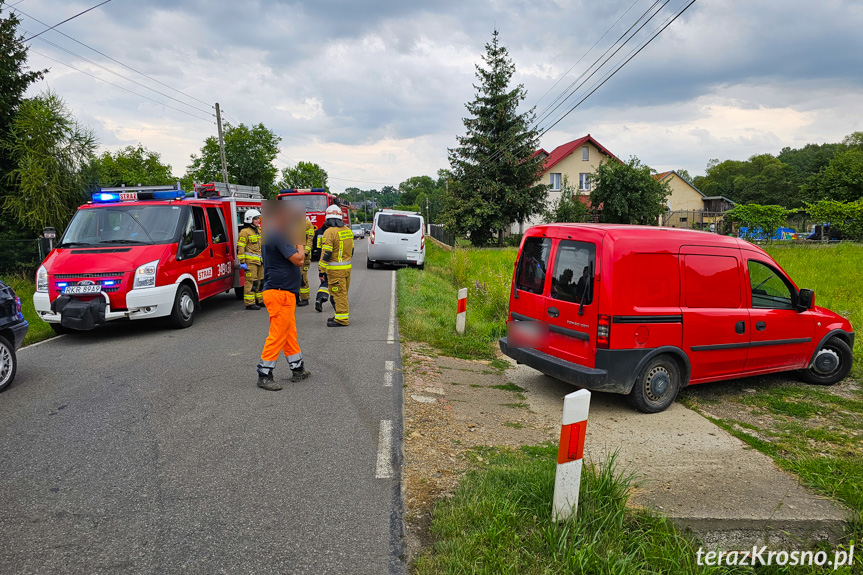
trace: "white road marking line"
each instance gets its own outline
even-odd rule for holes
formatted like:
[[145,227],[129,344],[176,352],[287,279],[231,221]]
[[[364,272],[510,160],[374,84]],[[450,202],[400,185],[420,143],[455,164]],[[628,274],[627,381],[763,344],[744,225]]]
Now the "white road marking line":
[[387,387],[392,387],[393,383],[393,377],[394,361],[385,361],[384,386]]
[[31,344],[25,345],[27,346],[21,347],[18,351],[18,353],[25,350],[34,348],[51,341],[59,339],[64,337],[64,335],[57,335],[47,339]]
[[382,420],[380,424],[379,439],[376,468],[376,478],[381,479],[387,479],[392,478],[393,474],[392,453],[392,443],[393,425],[391,420]]
[[394,331],[396,308],[395,301],[396,303],[396,273],[395,269],[392,273],[391,292],[391,300],[389,320],[387,342],[389,344],[395,343],[394,336]]

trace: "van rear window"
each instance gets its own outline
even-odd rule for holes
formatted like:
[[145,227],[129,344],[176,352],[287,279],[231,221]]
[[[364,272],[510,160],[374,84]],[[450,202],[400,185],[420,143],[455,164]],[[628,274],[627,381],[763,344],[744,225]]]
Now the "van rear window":
[[382,214],[378,216],[377,225],[378,229],[384,232],[402,234],[415,234],[421,229],[421,222],[420,218],[414,216],[396,215]]
[[729,256],[685,255],[685,298],[686,306],[690,308],[740,308],[741,298],[740,281],[738,259]]
[[595,257],[596,246],[591,243],[563,240],[559,244],[555,261],[554,272],[551,289],[551,297],[562,301],[588,305],[592,302],[593,292]]
[[516,289],[542,295],[552,243],[549,238],[529,237],[524,242],[516,273]]

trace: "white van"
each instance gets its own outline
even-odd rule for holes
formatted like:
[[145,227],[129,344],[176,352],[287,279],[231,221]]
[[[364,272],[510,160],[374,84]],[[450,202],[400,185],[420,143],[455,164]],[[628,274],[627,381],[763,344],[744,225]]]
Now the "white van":
[[414,212],[385,209],[376,213],[371,231],[368,249],[367,268],[372,269],[376,263],[408,265],[423,269],[426,254],[424,232],[424,219],[419,213]]

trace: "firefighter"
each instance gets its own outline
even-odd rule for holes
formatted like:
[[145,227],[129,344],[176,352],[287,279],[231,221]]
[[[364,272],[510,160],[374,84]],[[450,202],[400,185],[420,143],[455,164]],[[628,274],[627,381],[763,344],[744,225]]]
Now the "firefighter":
[[304,252],[305,258],[302,270],[302,284],[300,290],[298,305],[301,307],[309,305],[310,295],[310,287],[308,279],[308,272],[310,268],[313,245],[316,230],[310,218],[306,215],[304,242]]
[[262,260],[261,229],[261,215],[259,211],[254,209],[248,209],[244,215],[244,225],[240,231],[237,246],[238,257],[240,264],[240,268],[245,272],[244,301],[247,310],[259,310],[263,304],[263,290],[264,268]]
[[327,227],[323,235],[322,252],[320,263],[325,269],[331,301],[335,311],[333,317],[328,319],[327,327],[343,327],[349,325],[349,312],[348,295],[351,272],[351,261],[354,249],[353,231],[343,223],[343,210],[337,205],[331,205],[326,211]]

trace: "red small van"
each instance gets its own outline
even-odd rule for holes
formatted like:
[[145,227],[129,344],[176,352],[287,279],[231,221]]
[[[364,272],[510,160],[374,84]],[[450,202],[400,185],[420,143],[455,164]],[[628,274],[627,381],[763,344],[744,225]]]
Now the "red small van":
[[777,263],[761,249],[740,239],[698,231],[642,226],[587,224],[548,224],[527,229],[521,244],[513,278],[509,310],[508,336],[499,341],[503,353],[550,376],[592,390],[626,394],[635,408],[647,414],[662,411],[673,402],[680,388],[688,385],[793,370],[810,384],[833,385],[846,377],[852,367],[853,329],[848,320],[831,311],[814,305],[814,292],[798,288]]

